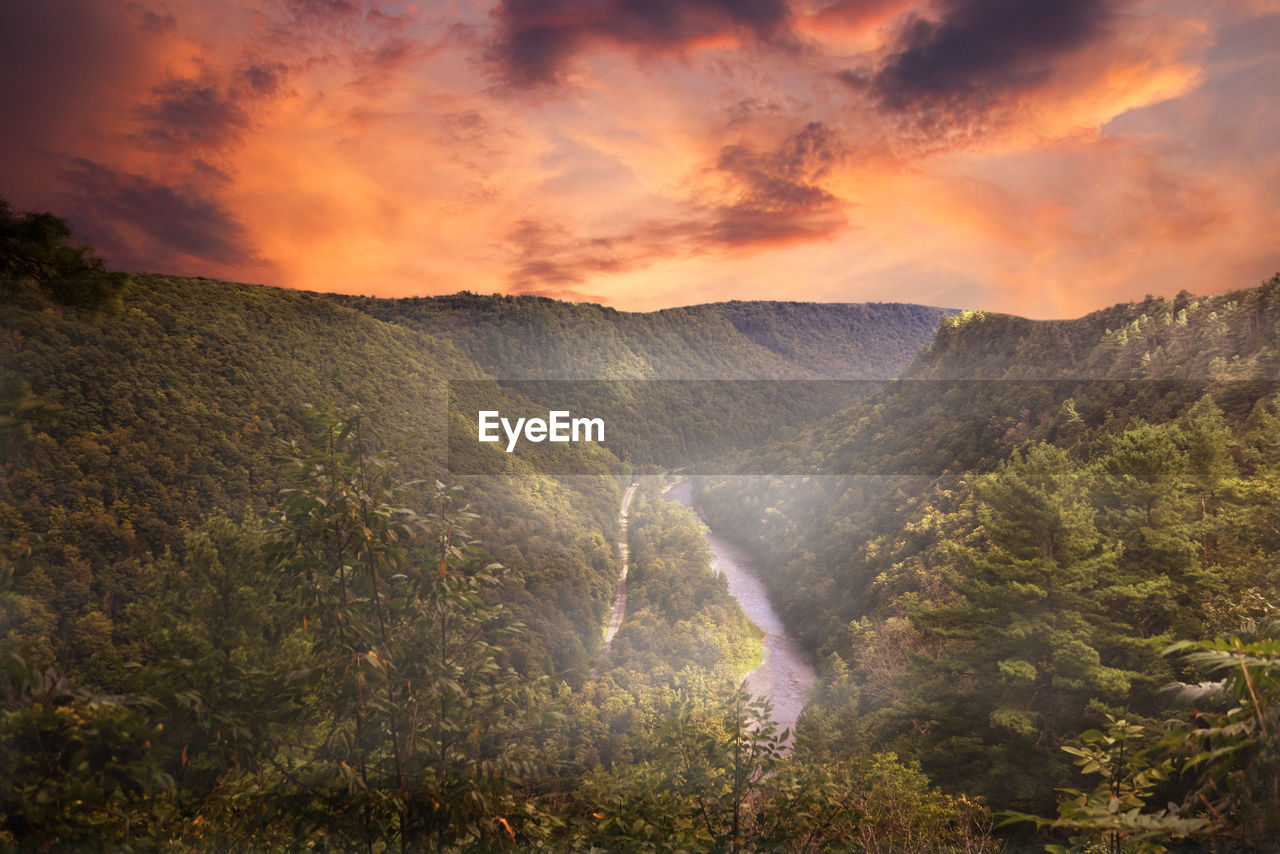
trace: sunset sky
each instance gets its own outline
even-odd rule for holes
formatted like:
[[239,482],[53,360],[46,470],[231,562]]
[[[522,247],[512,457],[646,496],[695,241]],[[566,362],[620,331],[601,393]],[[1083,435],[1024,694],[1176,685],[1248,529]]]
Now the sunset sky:
[[913,302],[1061,318],[1152,294],[1211,293],[1254,285],[1280,270],[1280,0],[935,0],[527,0],[399,3],[357,0],[0,0],[0,194],[21,210],[51,210],[70,219],[114,268],[214,277],[325,291],[403,296],[471,291],[537,294],[638,310],[735,298]]

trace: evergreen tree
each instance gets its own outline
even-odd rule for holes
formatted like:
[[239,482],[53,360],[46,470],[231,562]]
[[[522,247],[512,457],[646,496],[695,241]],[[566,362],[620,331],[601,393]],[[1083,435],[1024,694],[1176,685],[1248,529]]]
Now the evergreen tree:
[[1112,702],[1125,699],[1131,675],[1103,663],[1099,650],[1104,633],[1113,630],[1094,594],[1115,565],[1116,553],[1094,527],[1089,475],[1054,446],[1041,445],[1014,457],[997,472],[979,479],[973,487],[980,504],[977,542],[956,554],[960,579],[956,601],[917,615],[925,634],[949,641],[940,661],[918,661],[923,707],[910,710],[929,747],[926,764],[964,774],[978,792],[1003,801],[1044,802],[1063,768],[1055,749],[1057,741],[1077,729],[1080,717],[1092,697]]

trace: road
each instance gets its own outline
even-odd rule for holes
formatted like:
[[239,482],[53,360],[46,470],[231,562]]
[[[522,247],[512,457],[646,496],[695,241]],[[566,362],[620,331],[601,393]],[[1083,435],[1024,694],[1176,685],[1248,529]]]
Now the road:
[[615,598],[609,624],[605,631],[604,646],[600,655],[608,654],[613,639],[620,627],[624,618],[626,601],[626,584],[629,558],[627,537],[629,504],[639,483],[632,483],[625,491],[622,497],[619,515],[620,529],[618,544],[621,561],[621,567],[616,586]]

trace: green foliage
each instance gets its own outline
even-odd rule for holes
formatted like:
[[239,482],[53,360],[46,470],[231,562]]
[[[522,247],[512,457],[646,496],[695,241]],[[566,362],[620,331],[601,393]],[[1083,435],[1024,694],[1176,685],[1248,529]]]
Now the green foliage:
[[1120,304],[1072,321],[1039,322],[1011,316],[978,312],[965,314],[942,325],[931,346],[915,362],[906,374],[915,378],[1009,379],[1110,378],[1239,380],[1274,377],[1279,366],[1280,276],[1275,276],[1255,288],[1199,299],[1184,292],[1171,300],[1150,297],[1139,303]]
[[718,710],[704,709],[701,701],[682,699],[673,703],[654,733],[654,744],[646,761],[619,769],[616,777],[595,777],[587,796],[597,805],[591,816],[598,822],[587,838],[591,844],[609,850],[639,850],[738,851],[747,849],[749,840],[758,839],[767,820],[764,811],[773,805],[761,798],[781,757],[780,742],[787,734],[777,732],[767,703],[737,690],[727,696]]
[[[262,514],[275,502],[284,483],[276,461],[284,442],[309,440],[308,401],[362,406],[366,422],[396,444],[407,479],[435,479],[445,468],[443,377],[478,379],[483,375],[449,344],[366,316],[318,295],[188,279],[139,276],[127,294],[124,314],[100,318],[46,304],[16,305],[3,313],[0,359],[6,365],[3,398],[19,423],[2,437],[8,450],[0,485],[0,516],[8,536],[0,548],[0,567],[9,555],[16,616],[0,630],[32,636],[39,661],[90,678],[82,665],[94,651],[78,643],[77,622],[96,613],[110,621],[110,640],[119,648],[137,643],[123,618],[148,563],[186,548],[186,530],[214,511],[235,518]],[[510,663],[530,673],[559,671],[576,684],[586,675],[612,582],[609,547],[617,485],[609,478],[545,478],[520,465],[510,476],[469,481],[469,497],[485,511],[472,532],[525,580],[500,594],[532,631],[505,648]]]
[[1125,700],[1133,676],[1103,660],[1112,627],[1102,605],[1117,557],[1095,528],[1089,498],[1090,481],[1059,449],[1041,445],[974,484],[980,536],[973,547],[957,553],[956,600],[918,612],[914,618],[926,635],[946,639],[945,651],[937,661],[920,660],[916,669],[925,688],[921,699],[931,707],[915,713],[935,720],[921,743],[930,754],[954,755],[977,736],[986,746],[967,771],[977,790],[1003,802],[1033,798],[1062,773],[1052,745],[1078,727],[1078,716],[1092,697],[1111,704]]
[[1070,834],[1069,846],[1050,844],[1046,849],[1054,853],[1106,851],[1110,854],[1129,852],[1162,852],[1167,850],[1165,842],[1197,835],[1209,825],[1204,819],[1184,817],[1174,806],[1152,811],[1149,806],[1158,787],[1167,782],[1174,767],[1174,760],[1159,749],[1158,738],[1152,736],[1146,727],[1107,715],[1107,730],[1086,730],[1073,742],[1063,745],[1062,750],[1075,757],[1082,775],[1100,775],[1100,780],[1089,792],[1065,787],[1058,803],[1058,818],[1051,820],[1015,814],[1008,821],[1033,821],[1043,829]]
[[669,309],[648,313],[627,313],[589,303],[570,304],[539,297],[461,293],[452,296],[387,300],[351,297],[344,301],[374,316],[451,340],[493,376],[504,380],[725,379],[890,379],[897,376],[929,339],[944,313],[941,309],[901,304],[825,304],[782,302],[734,302]]
[[501,662],[500,639],[519,629],[492,598],[507,574],[483,558],[463,526],[476,518],[442,485],[421,497],[422,515],[401,503],[416,486],[399,481],[393,458],[373,451],[367,427],[358,419],[326,425],[316,450],[295,450],[291,488],[271,525],[214,518],[190,535],[182,556],[159,563],[146,579],[146,594],[130,611],[130,623],[143,640],[136,650],[145,661],[130,678],[151,700],[71,694],[62,678],[39,673],[9,682],[0,741],[12,777],[0,796],[9,840],[13,845],[182,841],[185,845],[216,848],[249,837],[270,848],[306,840],[331,846],[449,849],[539,837],[541,815],[515,794],[530,776],[532,751],[525,737],[546,702],[536,684],[522,683]]
[[985,806],[965,795],[951,796],[933,787],[917,762],[903,763],[892,751],[834,762],[819,760],[801,753],[768,783],[773,804],[764,839],[782,848],[799,851],[854,850],[873,852],[974,852],[997,851],[1003,846],[990,836],[992,820]]
[[5,660],[0,692],[0,778],[0,848],[46,849],[58,845],[78,849],[121,850],[147,839],[154,830],[159,800],[173,787],[173,780],[159,768],[152,743],[163,731],[142,698],[97,695],[71,687],[68,679],[52,671],[33,668],[16,654]]
[[457,503],[458,491],[439,484],[421,503],[431,511],[423,515],[402,504],[406,488],[397,483],[394,462],[385,454],[373,454],[367,428],[358,416],[327,426],[317,451],[295,456],[296,478],[283,503],[276,557],[295,597],[292,608],[307,630],[316,682],[310,688],[326,700],[314,724],[327,732],[318,756],[296,768],[335,801],[350,805],[351,826],[339,831],[353,841],[398,840],[402,850],[426,844],[436,848],[497,839],[495,821],[514,822],[508,791],[518,760],[510,736],[511,716],[518,711],[514,674],[500,666],[495,632],[485,630],[501,619],[501,606],[486,602],[486,592],[503,581],[500,565],[482,563],[464,525],[476,517]]
[[[142,275],[127,289],[53,217],[4,210],[0,222],[5,307],[1,373],[0,640],[21,656],[0,700],[0,847],[275,849],[605,849],[967,851],[992,849],[986,803],[1048,812],[1074,758],[1099,785],[1066,791],[1051,826],[1089,846],[1157,844],[1210,820],[1221,843],[1261,849],[1277,834],[1275,641],[1259,636],[1193,641],[1273,612],[1280,503],[1280,400],[1267,383],[1280,367],[1280,278],[1250,292],[1119,306],[1073,322],[1041,323],[975,312],[949,319],[907,372],[913,379],[991,378],[1000,382],[893,384],[814,424],[842,402],[832,393],[796,401],[756,390],[726,402],[693,390],[663,400],[623,386],[607,403],[627,419],[695,425],[726,417],[753,470],[870,471],[878,477],[714,479],[699,486],[707,516],[757,550],[785,619],[822,657],[824,675],[787,756],[765,706],[730,688],[760,659],[760,638],[710,569],[700,526],[687,510],[641,492],[632,511],[629,614],[607,659],[596,657],[616,570],[617,477],[546,478],[514,459],[501,476],[468,481],[469,509],[444,485],[445,379],[892,377],[924,340],[940,314],[910,307],[735,303],[637,315],[546,300],[468,295],[402,302],[328,296]],[[1160,684],[1208,676],[1192,722],[1153,748],[1148,723],[1163,711]],[[327,399],[352,417],[317,428],[305,403]],[[581,458],[601,473],[626,470],[607,448]],[[492,405],[529,403],[511,384],[493,381]],[[1178,812],[1152,804],[1182,797]],[[684,447],[691,462],[711,449]]]
[[1049,810],[1069,769],[1059,746],[1074,733],[1102,726],[1108,713],[1152,718],[1162,712],[1159,688],[1191,665],[1156,655],[1169,642],[1203,637],[1272,612],[1279,504],[1275,369],[1280,348],[1279,278],[1250,291],[1199,300],[1188,297],[1118,307],[1075,321],[1045,323],[980,313],[949,319],[905,376],[917,381],[888,386],[790,441],[755,451],[742,470],[758,470],[762,458],[780,470],[869,472],[870,476],[704,478],[698,486],[699,506],[715,526],[753,549],[783,618],[830,664],[800,727],[800,743],[825,743],[827,756],[888,750],[915,761],[942,786],[983,795],[998,809]]
[[4,460],[9,454],[10,443],[29,436],[36,425],[50,423],[57,420],[58,409],[47,404],[32,394],[30,386],[19,376],[7,370],[0,370],[0,460]]
[[1255,625],[1247,625],[1236,633],[1206,641],[1182,641],[1167,648],[1165,655],[1180,655],[1200,673],[1219,678],[1217,682],[1181,688],[1197,704],[1189,723],[1174,730],[1167,744],[1182,756],[1184,773],[1194,775],[1195,782],[1188,799],[1193,808],[1203,806],[1218,836],[1244,848],[1263,849],[1273,844],[1280,831],[1280,645],[1275,626],[1264,632]]
[[91,310],[105,310],[117,314],[121,308],[120,297],[131,281],[127,274],[106,272],[102,259],[92,254],[92,248],[87,243],[74,247],[67,244],[73,233],[65,222],[49,213],[27,213],[20,216],[14,213],[7,202],[0,200],[0,301],[21,301],[25,283],[32,283],[38,291],[64,305]]

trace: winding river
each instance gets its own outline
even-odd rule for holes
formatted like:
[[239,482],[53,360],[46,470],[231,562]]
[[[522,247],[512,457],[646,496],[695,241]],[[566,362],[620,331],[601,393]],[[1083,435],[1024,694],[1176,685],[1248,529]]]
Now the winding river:
[[[789,634],[768,598],[764,584],[755,573],[751,559],[744,551],[727,540],[708,530],[705,535],[713,554],[712,569],[727,576],[729,590],[747,616],[764,632],[764,658],[761,664],[747,675],[744,685],[752,695],[767,697],[773,705],[773,716],[779,728],[793,730],[805,703],[808,691],[815,677],[815,672],[807,653],[795,638]],[[692,483],[685,479],[669,489],[665,496],[692,507]]]

